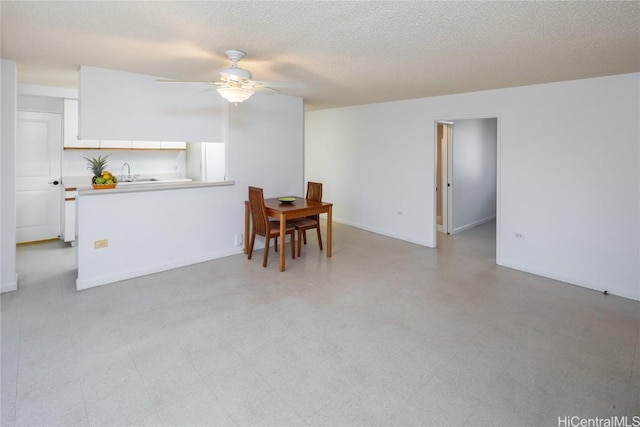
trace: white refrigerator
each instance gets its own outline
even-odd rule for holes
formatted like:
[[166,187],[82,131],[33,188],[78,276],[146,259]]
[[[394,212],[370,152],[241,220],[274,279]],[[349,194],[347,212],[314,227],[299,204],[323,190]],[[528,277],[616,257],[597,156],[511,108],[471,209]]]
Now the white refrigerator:
[[187,177],[195,181],[212,182],[224,181],[226,176],[225,165],[225,144],[212,142],[187,142]]

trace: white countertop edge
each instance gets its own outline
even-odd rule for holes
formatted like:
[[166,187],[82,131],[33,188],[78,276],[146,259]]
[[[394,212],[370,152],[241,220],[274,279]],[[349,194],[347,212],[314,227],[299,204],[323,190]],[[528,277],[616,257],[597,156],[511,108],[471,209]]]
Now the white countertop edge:
[[119,193],[144,192],[182,189],[197,188],[213,187],[230,186],[235,185],[235,181],[207,182],[195,182],[182,182],[164,183],[158,182],[146,184],[141,184],[122,186],[117,186],[113,189],[108,189],[96,190],[88,186],[78,187],[78,195],[84,196],[112,194]]

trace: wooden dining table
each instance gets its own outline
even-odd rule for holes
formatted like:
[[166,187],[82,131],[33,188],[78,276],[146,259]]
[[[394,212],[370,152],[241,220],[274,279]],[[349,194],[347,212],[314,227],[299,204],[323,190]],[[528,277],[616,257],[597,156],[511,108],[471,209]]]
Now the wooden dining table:
[[[332,257],[332,203],[312,201],[301,197],[295,197],[294,203],[283,203],[277,198],[264,199],[267,215],[280,221],[280,236],[286,236],[286,221],[291,219],[327,213],[326,232],[326,249],[327,257]],[[244,251],[248,253],[248,244],[250,237],[250,218],[249,203],[245,201],[245,228]],[[285,270],[285,238],[281,237],[279,244],[279,268],[281,272]]]

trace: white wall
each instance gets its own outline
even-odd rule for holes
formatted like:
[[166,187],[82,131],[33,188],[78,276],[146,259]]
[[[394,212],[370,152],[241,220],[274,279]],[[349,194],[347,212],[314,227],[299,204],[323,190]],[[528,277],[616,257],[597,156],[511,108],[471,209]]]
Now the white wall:
[[[435,121],[455,118],[498,117],[498,245],[497,262],[502,265],[635,299],[640,301],[640,176],[640,73],[615,76],[318,111],[307,113],[305,123],[305,179],[323,182],[323,198],[334,203],[334,220],[431,247],[435,247]],[[525,239],[517,239],[514,233],[525,233]]]
[[16,64],[12,61],[2,59],[0,63],[0,96],[1,102],[0,109],[0,133],[1,137],[0,146],[0,279],[0,292],[12,291],[17,289],[16,259],[16,243],[15,158],[16,118],[16,105],[17,101],[16,88]]
[[487,119],[471,119],[454,121],[452,150],[453,176],[452,183],[453,201],[452,206],[453,220],[452,229],[453,234],[493,220],[496,216],[497,178],[497,119],[489,118]]
[[236,106],[229,106],[229,119],[227,149],[227,179],[234,180],[242,191],[243,200],[248,200],[248,186],[262,187],[266,198],[280,196],[284,194],[303,194],[303,172],[304,108],[302,98],[280,95],[255,94],[248,100]]
[[[227,163],[227,179],[236,181],[236,206],[244,208],[244,201],[248,199],[248,186],[263,187],[265,199],[290,194],[303,194],[304,180],[303,166],[304,162],[304,107],[302,98],[280,95],[254,94],[250,99],[236,106],[229,106],[228,138],[226,147]],[[237,211],[234,222],[225,226],[233,230],[244,230],[244,212]],[[255,248],[264,247],[264,240],[258,236],[255,243]]]
[[63,114],[63,98],[59,98],[46,96],[20,94],[20,87],[18,89],[17,109],[22,111],[45,112]]
[[305,116],[305,181],[323,182],[323,199],[333,203],[333,218],[337,221],[371,231],[428,246],[434,246],[434,236],[431,225],[434,217],[434,202],[431,189],[435,187],[435,174],[433,170],[435,151],[433,144],[434,123],[419,107],[423,100],[410,100],[401,102],[367,105],[309,112]]

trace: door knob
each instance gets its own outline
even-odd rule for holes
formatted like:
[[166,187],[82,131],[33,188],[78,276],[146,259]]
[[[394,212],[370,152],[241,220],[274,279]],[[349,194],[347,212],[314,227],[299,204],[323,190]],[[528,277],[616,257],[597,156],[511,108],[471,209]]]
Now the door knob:
[[59,183],[59,181],[57,180],[53,180],[55,181],[49,182],[49,184],[58,185]]

